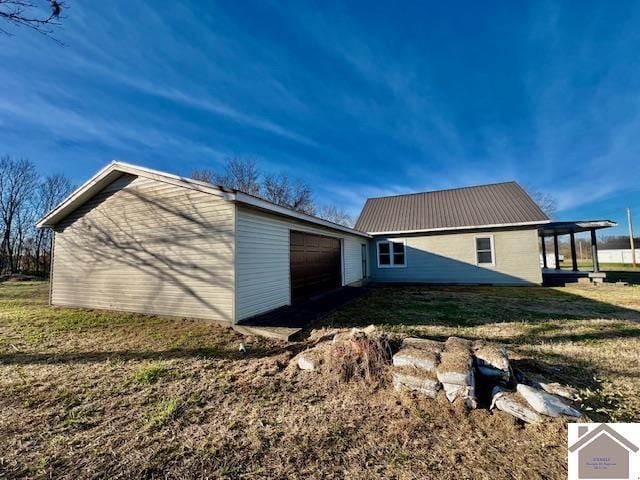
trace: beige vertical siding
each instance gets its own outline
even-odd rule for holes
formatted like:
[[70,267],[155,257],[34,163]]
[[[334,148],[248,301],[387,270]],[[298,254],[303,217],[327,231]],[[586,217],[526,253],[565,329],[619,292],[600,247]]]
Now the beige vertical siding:
[[118,179],[56,226],[51,298],[53,304],[130,311],[152,314],[173,315],[233,322],[233,285],[234,279],[233,256],[234,205],[217,196],[147,178],[124,175]]
[[[381,282],[410,282],[480,284],[540,284],[542,281],[539,257],[537,229],[521,229],[519,230],[445,234],[396,238],[392,240],[406,240],[406,268],[381,268],[377,266],[376,242],[383,238],[377,238],[371,241],[370,255],[373,280]],[[479,236],[493,236],[495,251],[495,266],[485,265],[476,266],[475,238]]]
[[[289,232],[293,230],[319,234],[343,239],[343,282],[348,283],[356,282],[362,278],[361,272],[360,243],[366,243],[366,239],[357,236],[331,230],[244,207],[238,206],[236,212],[236,320],[241,320],[286,305],[290,304]],[[357,249],[357,262],[355,254],[356,245]]]

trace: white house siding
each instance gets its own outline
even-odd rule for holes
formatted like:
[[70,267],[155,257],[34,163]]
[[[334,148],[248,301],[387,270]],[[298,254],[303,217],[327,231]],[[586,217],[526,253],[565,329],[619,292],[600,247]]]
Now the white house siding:
[[147,178],[123,175],[56,226],[51,298],[53,304],[200,318],[229,323],[233,320],[233,245],[234,205],[217,196]]
[[[627,249],[606,249],[598,250],[598,261],[601,263],[614,263],[633,264],[632,260],[633,258],[631,248]],[[635,249],[636,264],[640,264],[640,247]]]
[[363,278],[362,255],[362,245],[367,245],[367,239],[356,237],[345,237],[343,241],[343,259],[344,263],[343,274],[343,283],[347,285],[361,281]]
[[353,235],[270,214],[242,206],[237,206],[236,215],[236,321],[241,320],[283,306],[290,304],[290,280],[289,243],[291,230],[307,232],[343,239],[343,283],[347,284],[356,282],[362,279],[361,255],[360,244],[367,244],[367,239]]
[[[370,255],[373,280],[379,282],[414,282],[460,284],[538,284],[542,282],[539,260],[538,236],[536,229],[459,233],[393,238],[394,241],[406,241],[406,267],[391,268],[377,267],[377,256],[376,241],[385,239],[380,236],[371,241]],[[494,236],[495,266],[476,266],[475,238],[479,236]]]

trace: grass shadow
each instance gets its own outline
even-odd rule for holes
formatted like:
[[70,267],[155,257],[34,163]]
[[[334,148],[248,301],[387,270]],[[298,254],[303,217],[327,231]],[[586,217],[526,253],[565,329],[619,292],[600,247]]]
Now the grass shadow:
[[372,286],[367,294],[317,322],[313,326],[347,327],[360,326],[371,324],[412,326],[425,325],[456,327],[473,327],[492,323],[511,322],[542,323],[560,319],[564,320],[597,318],[610,319],[640,320],[640,311],[570,293],[558,288],[536,287],[527,288],[517,287],[411,286]]
[[129,350],[111,351],[89,351],[62,353],[26,353],[18,352],[10,354],[0,353],[0,365],[67,364],[78,364],[97,363],[116,360],[125,361],[163,360],[191,358],[210,359],[243,360],[274,357],[282,354],[289,350],[288,346],[272,346],[251,348],[245,353],[235,350],[212,347],[190,348],[177,348],[162,350],[138,351]]

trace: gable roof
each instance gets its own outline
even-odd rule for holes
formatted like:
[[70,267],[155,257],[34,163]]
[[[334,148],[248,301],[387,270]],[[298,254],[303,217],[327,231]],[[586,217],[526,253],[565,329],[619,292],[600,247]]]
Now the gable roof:
[[189,179],[117,161],[113,161],[98,172],[90,179],[79,187],[52,210],[37,222],[36,226],[39,228],[52,227],[118,178],[125,173],[154,179],[218,196],[225,196],[225,190],[221,188],[207,183]]
[[508,182],[394,196],[367,199],[355,228],[373,234],[408,233],[508,226],[547,224],[550,220],[517,182]]
[[138,166],[118,161],[113,161],[72,193],[51,211],[36,223],[38,228],[53,227],[108,185],[124,174],[129,174],[144,177],[221,197],[228,201],[249,206],[273,214],[283,216],[364,237],[370,237],[366,233],[282,206],[242,192],[196,180]]
[[593,440],[602,434],[607,434],[620,443],[626,448],[632,452],[636,452],[639,448],[628,440],[623,436],[605,424],[601,424],[596,428],[584,435],[577,441],[569,447],[569,451],[573,452],[580,449],[592,440]]

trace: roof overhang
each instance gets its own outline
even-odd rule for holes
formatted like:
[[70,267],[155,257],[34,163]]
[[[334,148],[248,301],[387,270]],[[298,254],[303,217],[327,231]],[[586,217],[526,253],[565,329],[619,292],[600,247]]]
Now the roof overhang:
[[538,231],[540,236],[565,235],[565,234],[578,233],[607,228],[616,227],[617,223],[610,220],[581,220],[579,221],[573,221],[551,222],[539,228]]
[[37,222],[36,226],[40,228],[53,227],[75,210],[108,185],[124,174],[129,174],[143,177],[218,196],[230,201],[249,206],[278,215],[291,218],[366,238],[371,238],[368,234],[360,231],[290,209],[247,194],[196,180],[117,161],[113,161],[72,193],[50,212]]
[[504,228],[531,227],[543,225],[550,223],[547,219],[546,221],[540,221],[522,222],[495,224],[448,227],[426,229],[406,230],[385,231],[377,232],[368,232],[371,236],[382,235],[391,235],[414,234],[427,233],[452,232],[470,230],[493,229]]

